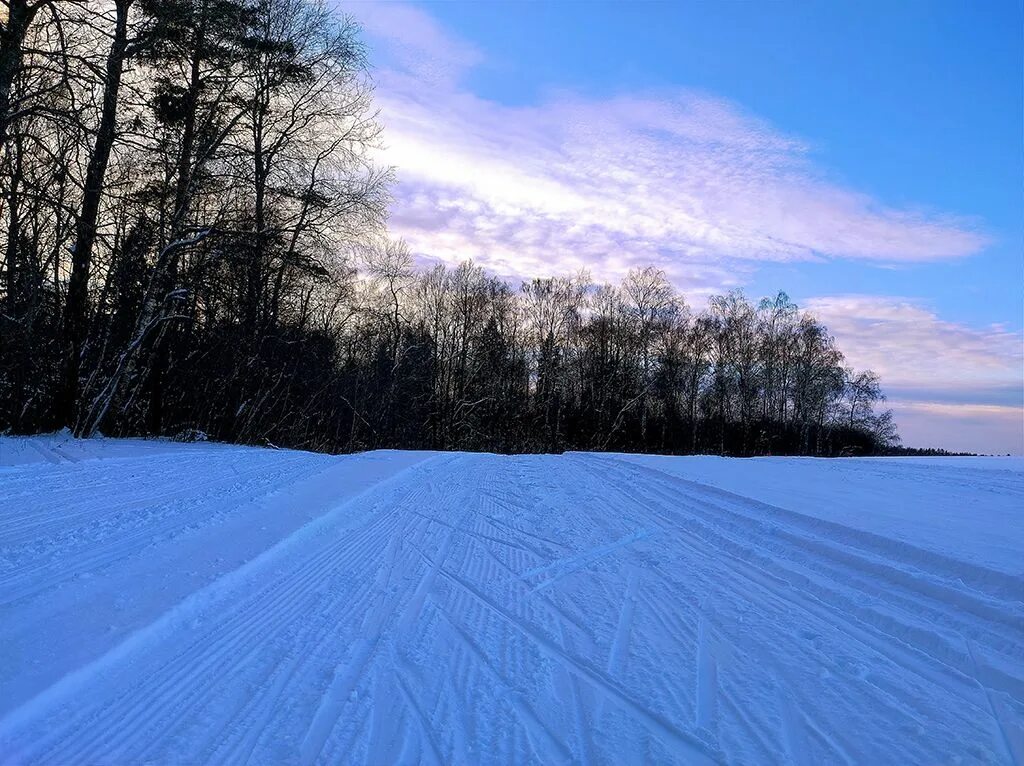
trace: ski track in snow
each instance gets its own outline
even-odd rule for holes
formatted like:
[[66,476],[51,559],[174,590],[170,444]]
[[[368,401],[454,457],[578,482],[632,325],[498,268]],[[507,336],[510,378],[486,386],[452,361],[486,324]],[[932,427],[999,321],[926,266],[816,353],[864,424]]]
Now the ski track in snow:
[[[899,540],[868,524],[845,524],[790,486],[788,498],[701,483],[699,459],[580,454],[529,456],[388,452],[339,457],[235,447],[107,440],[91,443],[51,438],[0,440],[0,764],[652,763],[1023,764],[1024,755],[1024,566],[987,566],[982,553],[956,558],[956,540],[920,543],[905,532],[920,508],[904,496]],[[808,461],[819,477],[836,467],[836,492],[883,496],[888,483],[918,477],[970,508],[980,492],[1004,514],[1024,508],[1024,472],[1018,462],[998,471],[891,460],[855,466],[839,461]],[[1018,514],[1003,542],[1024,553],[1024,519]]]

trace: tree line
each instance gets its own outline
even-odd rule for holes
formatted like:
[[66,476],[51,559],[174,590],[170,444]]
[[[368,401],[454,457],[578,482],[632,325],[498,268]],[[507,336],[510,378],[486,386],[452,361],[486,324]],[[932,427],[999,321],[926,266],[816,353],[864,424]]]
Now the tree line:
[[516,288],[472,264],[419,270],[404,244],[383,238],[391,174],[371,159],[380,136],[365,55],[355,23],[318,0],[5,0],[0,22],[0,431],[26,433],[67,428],[79,435],[162,435],[340,451],[385,447],[522,451],[600,450],[827,455],[879,452],[898,440],[875,374],[849,370],[828,330],[782,295],[753,304],[738,292],[712,297],[703,311],[692,310],[657,269],[637,269],[618,285],[596,285],[586,276],[532,280]]

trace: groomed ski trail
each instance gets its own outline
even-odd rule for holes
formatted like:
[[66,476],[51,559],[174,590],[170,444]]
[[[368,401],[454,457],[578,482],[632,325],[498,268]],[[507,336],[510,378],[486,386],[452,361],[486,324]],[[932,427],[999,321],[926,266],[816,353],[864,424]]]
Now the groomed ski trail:
[[[340,458],[193,444],[102,459],[75,455],[73,442],[60,458],[4,468],[0,528],[0,637],[7,648],[0,683],[0,762],[61,764],[570,763],[1020,763],[1024,753],[1024,577],[677,476],[660,463],[605,455],[519,456],[387,452]],[[1024,485],[1001,476],[1009,503]]]

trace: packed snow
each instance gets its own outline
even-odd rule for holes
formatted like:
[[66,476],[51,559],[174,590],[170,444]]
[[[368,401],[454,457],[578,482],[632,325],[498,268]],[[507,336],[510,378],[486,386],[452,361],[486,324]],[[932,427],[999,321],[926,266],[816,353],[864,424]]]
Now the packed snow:
[[568,763],[1020,764],[1024,762],[1024,465],[1021,459],[736,459],[587,454],[519,456],[384,451],[337,457],[282,450],[131,440],[76,440],[55,436],[0,440],[0,762],[61,764]]

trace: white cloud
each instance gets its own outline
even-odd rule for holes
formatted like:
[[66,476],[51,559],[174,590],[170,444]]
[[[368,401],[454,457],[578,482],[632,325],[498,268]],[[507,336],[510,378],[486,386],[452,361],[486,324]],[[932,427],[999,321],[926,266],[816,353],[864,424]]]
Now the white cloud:
[[355,15],[365,31],[374,39],[386,41],[387,51],[394,65],[415,76],[425,85],[437,86],[454,81],[460,74],[483,60],[483,54],[472,45],[450,34],[428,14],[414,6],[390,2],[365,2],[354,4]]
[[925,306],[905,298],[856,295],[819,297],[806,302],[804,306],[828,326],[850,363],[858,369],[871,368],[881,375],[905,443],[912,446],[938,446],[967,451],[1024,453],[1024,336],[998,325],[980,329],[943,320]]
[[879,263],[925,261],[971,254],[984,246],[985,237],[969,225],[940,215],[896,209],[829,181],[811,163],[806,145],[724,100],[681,88],[595,100],[560,92],[533,106],[509,106],[476,96],[462,82],[485,58],[481,51],[451,34],[420,9],[400,4],[358,4],[355,8],[380,56],[377,97],[385,127],[383,160],[397,168],[399,183],[390,226],[420,254],[454,262],[470,256],[496,271],[526,275],[572,271],[585,264],[600,279],[616,279],[633,265],[656,263],[683,288],[725,287],[741,281],[760,260],[786,261],[827,257],[861,259]]
[[1024,454],[1024,408],[1008,406],[893,401],[892,406],[904,443],[911,446],[940,446],[951,451],[970,452],[982,454]]
[[[747,282],[760,262],[843,258],[885,266],[960,257],[979,252],[988,241],[973,223],[933,212],[895,208],[829,179],[812,161],[809,146],[731,103],[693,90],[673,89],[595,99],[560,91],[530,106],[509,106],[476,95],[466,83],[476,68],[487,64],[485,52],[455,36],[422,10],[399,3],[360,3],[350,7],[365,26],[375,50],[377,99],[385,129],[382,161],[396,167],[398,179],[390,224],[392,234],[405,237],[420,260],[454,263],[470,257],[502,277],[528,277],[573,273],[585,267],[598,280],[617,280],[633,266],[656,264],[692,299]],[[944,321],[913,301],[865,296],[831,296],[808,304],[835,334],[853,365],[878,371],[891,397],[906,443],[976,450],[1021,452],[1021,336],[998,327],[975,329]]]
[[805,307],[825,323],[836,337],[846,356],[857,366],[870,368],[882,375],[888,387],[902,389],[945,390],[955,392],[982,387],[1010,390],[1019,400],[1024,382],[1024,337],[999,325],[979,329],[943,320],[925,306],[906,298],[859,295],[842,295],[815,298],[805,302]]

